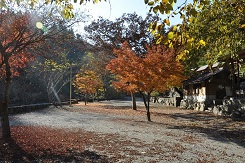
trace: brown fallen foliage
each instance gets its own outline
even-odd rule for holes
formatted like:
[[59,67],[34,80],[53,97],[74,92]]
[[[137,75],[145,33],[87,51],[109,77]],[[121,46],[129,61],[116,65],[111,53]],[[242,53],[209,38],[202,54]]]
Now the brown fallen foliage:
[[71,161],[80,162],[108,162],[108,158],[93,151],[86,149],[86,146],[89,145],[99,143],[93,140],[99,140],[99,136],[93,133],[80,131],[76,132],[69,132],[65,130],[58,129],[54,129],[42,127],[32,127],[21,126],[17,127],[11,127],[12,139],[8,140],[0,140],[0,161],[17,162],[73,162]]
[[[0,140],[0,162],[49,162],[80,162],[89,163],[91,162],[96,163],[119,162],[122,160],[128,162],[132,162],[139,157],[151,157],[164,151],[165,153],[164,159],[169,160],[179,157],[179,154],[183,153],[185,149],[180,143],[169,143],[164,144],[166,152],[158,147],[159,141],[152,144],[147,144],[143,142],[137,141],[137,139],[130,140],[124,139],[116,134],[102,134],[84,131],[80,130],[75,132],[67,130],[46,128],[44,127],[34,127],[20,126],[11,128],[12,134],[12,140]],[[147,150],[140,151],[144,146]],[[152,163],[155,162],[153,157]]]
[[[133,162],[137,156],[138,158],[146,156],[150,157],[156,154],[163,155],[165,161],[177,158],[185,151],[185,147],[181,143],[183,142],[193,144],[202,141],[191,135],[187,135],[180,137],[179,143],[166,142],[162,144],[156,141],[152,144],[148,144],[140,141],[124,139],[124,138],[116,134],[105,134],[83,131],[84,130],[72,131],[60,129],[55,129],[43,127],[23,126],[18,126],[14,127],[11,127],[12,139],[8,140],[4,140],[0,139],[0,162],[71,162],[119,162],[129,156],[126,160],[128,162]],[[240,144],[245,143],[245,121],[233,121],[229,118],[226,118],[214,115],[210,113],[198,112],[191,110],[182,110],[178,108],[171,108],[151,107],[152,119],[153,120],[152,125],[163,125],[168,128],[192,130],[192,131],[204,133],[213,138],[219,138],[221,137],[233,142]],[[119,118],[114,120],[123,123],[139,123],[135,126],[145,127],[142,122],[146,121],[145,109],[140,106],[136,112],[127,107],[118,107],[97,103],[91,104],[86,106],[76,105],[70,108],[64,108],[70,111],[83,112],[92,112],[104,114],[123,115],[129,116],[133,119],[137,117],[137,121],[130,122],[129,119]],[[171,137],[177,137],[176,133],[166,132],[165,135]],[[201,156],[204,158],[209,158],[215,159],[215,156]],[[165,150],[164,152],[159,146],[160,144]],[[157,162],[156,159],[152,159],[151,162]],[[209,163],[211,159],[205,160]],[[142,147],[145,147],[143,151],[141,151]]]

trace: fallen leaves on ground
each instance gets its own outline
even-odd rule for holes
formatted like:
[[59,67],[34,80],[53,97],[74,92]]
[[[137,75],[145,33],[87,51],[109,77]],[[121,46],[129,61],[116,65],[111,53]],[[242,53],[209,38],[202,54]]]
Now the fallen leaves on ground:
[[23,126],[16,127],[11,127],[12,136],[12,140],[0,140],[0,161],[15,162],[85,162],[87,163],[92,162],[96,163],[117,162],[123,161],[132,162],[139,157],[153,157],[150,162],[157,162],[153,155],[162,154],[165,160],[171,160],[178,157],[182,153],[184,152],[185,148],[179,143],[168,142],[160,147],[164,147],[165,151],[159,147],[159,142],[154,142],[153,144],[149,144],[133,139],[131,140],[125,139],[116,134],[103,134],[84,131],[83,130],[73,131],[61,129],[55,129],[43,127]]
[[[173,161],[173,158],[178,159],[187,148],[181,143],[195,144],[203,140],[192,135],[188,134],[180,136],[172,132],[166,132],[165,135],[171,137],[179,137],[179,142],[157,141],[150,143],[139,141],[135,139],[128,139],[116,134],[107,134],[97,133],[80,130],[75,131],[42,127],[22,126],[11,127],[12,139],[8,140],[0,140],[0,161],[15,162],[102,162],[118,162],[122,161],[132,162],[141,157],[148,157],[150,162],[158,162],[156,158],[151,157],[155,155],[162,155],[162,160],[169,161]],[[153,122],[147,124],[144,106],[135,111],[128,107],[118,107],[97,103],[91,103],[88,105],[75,105],[72,107],[65,107],[65,110],[83,113],[88,112],[117,115],[124,115],[130,118],[119,118],[113,120],[122,123],[133,124],[139,127],[162,126],[172,129],[189,130],[196,132],[203,133],[213,138],[224,138],[230,141],[241,144],[245,142],[245,133],[244,129],[245,121],[234,121],[229,118],[219,116],[215,116],[211,113],[199,112],[192,110],[187,110],[171,107],[154,106],[150,109]],[[216,158],[212,155],[207,153],[200,156],[199,162],[215,162]]]
[[[212,137],[217,138],[223,138],[234,141],[240,144],[240,143],[245,144],[245,119],[240,119],[238,122],[229,117],[219,116],[215,115],[210,112],[204,112],[192,110],[182,109],[175,107],[159,105],[153,105],[150,109],[151,114],[151,118],[154,124],[168,126],[168,128],[179,129],[193,130],[197,132],[205,133]],[[94,112],[102,114],[124,115],[130,117],[132,119],[141,117],[141,123],[147,120],[146,116],[146,112],[144,107],[138,107],[137,110],[133,110],[129,107],[121,106],[115,106],[97,102],[94,103],[90,103],[86,106],[81,104],[74,105],[74,107],[69,108],[65,107],[70,111],[73,111],[82,113],[85,112]],[[127,124],[130,120],[126,119],[122,119],[118,118],[120,119],[115,119],[115,121],[121,121]],[[136,124],[136,121],[132,122]],[[136,125],[142,125],[140,123]]]
[[0,161],[19,162],[75,162],[108,162],[108,158],[93,151],[87,150],[85,146],[98,142],[99,137],[95,134],[90,132],[85,132],[81,131],[77,132],[69,132],[65,130],[59,129],[54,129],[42,127],[35,127],[20,126],[16,127],[11,127],[12,139],[8,140],[1,140],[0,153]]

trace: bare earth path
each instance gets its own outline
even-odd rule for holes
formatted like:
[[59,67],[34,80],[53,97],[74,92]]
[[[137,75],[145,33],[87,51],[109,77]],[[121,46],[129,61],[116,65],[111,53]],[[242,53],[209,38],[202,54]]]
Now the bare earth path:
[[[52,147],[42,147],[42,149],[49,150],[53,156],[48,160],[55,162],[52,158],[58,159],[56,156],[59,151],[55,151],[56,147],[62,149],[67,153],[72,150],[64,162],[140,162],[217,162],[224,163],[228,162],[241,163],[245,162],[245,121],[232,121],[231,119],[214,116],[210,113],[198,112],[190,110],[182,110],[178,108],[169,108],[154,104],[151,109],[152,117],[152,122],[147,122],[145,113],[142,102],[138,102],[138,110],[134,111],[130,109],[131,101],[103,101],[105,102],[90,103],[86,106],[82,103],[69,107],[67,106],[62,109],[53,107],[33,112],[10,116],[10,120],[15,140],[24,151],[35,158],[37,162],[43,162],[40,158],[44,159],[45,152],[40,154],[41,146],[37,143],[40,135],[44,132],[48,132],[59,141]],[[20,140],[29,134],[30,141],[23,143]],[[35,154],[28,150],[28,146],[35,146],[35,152],[39,154]],[[69,134],[70,139],[62,137],[64,131]],[[90,158],[85,159],[80,158],[87,154],[86,151],[89,152]],[[49,137],[44,140],[52,142],[52,137]],[[28,133],[35,131],[34,136],[32,141],[32,135]],[[69,141],[73,146],[62,148],[68,145]],[[60,132],[59,136],[55,135]],[[24,134],[21,134],[22,129]]]

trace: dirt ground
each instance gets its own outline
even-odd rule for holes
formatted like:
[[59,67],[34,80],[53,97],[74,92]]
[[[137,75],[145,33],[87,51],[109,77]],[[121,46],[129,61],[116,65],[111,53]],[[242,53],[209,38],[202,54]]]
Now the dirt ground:
[[152,122],[147,122],[146,115],[142,102],[137,103],[138,107],[136,111],[130,108],[130,101],[102,101],[104,102],[88,103],[85,107],[84,103],[77,104],[72,107],[66,106],[62,108],[58,108],[52,107],[34,112],[10,116],[12,140],[1,140],[0,149],[0,161],[19,162],[137,162],[201,162],[228,162],[241,163],[245,162],[245,121],[241,119],[235,121],[227,117],[215,116],[211,113],[188,110],[172,107],[167,107],[157,104],[152,104],[150,111]]

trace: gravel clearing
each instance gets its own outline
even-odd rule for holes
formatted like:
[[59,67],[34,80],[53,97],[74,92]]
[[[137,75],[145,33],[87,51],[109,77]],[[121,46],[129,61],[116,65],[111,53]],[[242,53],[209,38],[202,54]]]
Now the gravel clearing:
[[[112,157],[119,154],[124,156],[124,158],[119,158],[116,162],[173,162],[217,162],[224,163],[228,162],[241,163],[245,163],[245,139],[244,141],[245,129],[244,122],[238,122],[233,124],[240,124],[235,131],[227,127],[221,126],[221,122],[218,127],[211,123],[217,117],[213,116],[207,116],[205,120],[202,116],[198,117],[187,117],[195,113],[194,111],[188,111],[191,112],[184,117],[186,111],[170,114],[176,116],[173,118],[168,114],[169,110],[162,112],[152,114],[152,118],[153,122],[147,122],[143,110],[139,109],[136,113],[129,109],[131,105],[130,101],[106,101],[98,103],[98,106],[90,103],[87,107],[82,104],[71,107],[60,108],[52,107],[24,114],[10,115],[10,122],[11,126],[42,126],[54,128],[65,129],[69,131],[77,131],[81,129],[85,131],[97,133],[98,135],[102,134],[113,134],[117,136],[115,139],[117,146],[121,145],[122,151],[103,151],[99,151],[93,146],[87,146],[88,150],[97,150],[98,153]],[[243,137],[239,139],[236,137],[227,138],[222,134],[230,131],[239,132]],[[143,106],[143,102],[138,102],[137,106]],[[98,110],[98,107],[107,108]],[[125,150],[131,151],[125,154]],[[122,109],[112,109],[118,107]],[[126,143],[123,141],[129,141],[130,143]]]

